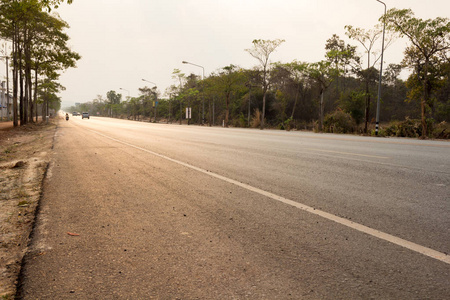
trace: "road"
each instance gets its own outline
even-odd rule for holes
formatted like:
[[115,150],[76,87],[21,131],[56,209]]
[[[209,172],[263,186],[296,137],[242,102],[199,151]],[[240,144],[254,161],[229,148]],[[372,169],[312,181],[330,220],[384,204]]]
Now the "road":
[[450,299],[450,174],[450,146],[448,142],[259,130],[217,128],[146,123],[93,117],[88,120],[72,116],[69,122],[61,121],[56,133],[53,160],[46,179],[35,230],[22,273],[19,294],[21,299],[424,299]]

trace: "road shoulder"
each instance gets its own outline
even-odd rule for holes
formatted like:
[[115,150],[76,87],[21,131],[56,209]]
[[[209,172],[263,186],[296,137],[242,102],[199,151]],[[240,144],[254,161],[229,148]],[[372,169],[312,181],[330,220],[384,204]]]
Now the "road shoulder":
[[56,127],[54,123],[46,124],[31,124],[14,128],[7,128],[0,130],[0,183],[1,187],[0,198],[0,234],[1,238],[0,257],[0,298],[5,299],[13,299],[15,294],[23,257],[26,252],[39,204],[43,180],[49,163]]

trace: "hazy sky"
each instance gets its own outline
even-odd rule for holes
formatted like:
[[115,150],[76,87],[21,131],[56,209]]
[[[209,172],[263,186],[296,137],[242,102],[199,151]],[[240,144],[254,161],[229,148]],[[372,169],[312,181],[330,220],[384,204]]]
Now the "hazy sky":
[[[61,77],[61,83],[68,89],[61,93],[63,107],[79,102],[90,101],[100,95],[105,97],[108,91],[113,90],[126,96],[138,96],[140,87],[153,85],[140,80],[144,78],[157,84],[158,90],[163,93],[168,86],[177,83],[171,77],[174,68],[181,69],[183,73],[201,75],[201,68],[180,63],[184,60],[204,66],[206,76],[220,68],[232,64],[247,68],[257,66],[257,61],[243,50],[252,47],[253,39],[282,39],[286,40],[271,57],[271,61],[289,62],[295,60],[313,62],[324,59],[326,40],[335,34],[348,43],[358,45],[346,37],[344,26],[350,25],[367,29],[373,28],[384,11],[384,6],[375,0],[126,0],[74,0],[72,5],[64,4],[56,10],[70,26],[67,32],[71,38],[69,45],[82,56],[77,68],[67,70]],[[384,0],[388,8],[411,8],[418,18],[450,17],[450,0]],[[405,45],[405,40],[400,40],[385,52],[385,63],[400,63]]]

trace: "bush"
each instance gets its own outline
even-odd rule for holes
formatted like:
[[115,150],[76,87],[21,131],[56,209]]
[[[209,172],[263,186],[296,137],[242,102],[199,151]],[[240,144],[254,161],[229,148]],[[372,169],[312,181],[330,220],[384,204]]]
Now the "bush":
[[[385,136],[406,137],[418,137],[421,135],[422,129],[421,125],[421,121],[417,119],[409,119],[408,117],[403,121],[393,121],[385,128],[380,127],[378,136]],[[372,135],[375,135],[375,130],[373,130]]]
[[[394,121],[389,124],[389,126],[382,130],[380,129],[379,136],[382,131],[384,136],[407,137],[416,138],[421,137],[422,133],[422,124],[420,119],[411,119],[407,117],[404,121]],[[427,124],[428,137],[434,138],[445,139],[450,138],[450,126],[445,121],[435,125],[434,120],[430,118],[426,120]]]
[[400,137],[419,137],[421,134],[422,130],[421,125],[421,121],[416,119],[410,119],[407,117],[406,119],[398,124],[397,129],[395,136]]
[[[383,136],[396,136],[398,129],[398,121],[392,121],[386,128],[382,129],[380,127],[379,133],[379,135],[382,130],[383,132]],[[371,135],[375,135],[375,130],[373,130],[373,134]]]
[[242,112],[241,112],[239,116],[239,121],[240,127],[244,127],[243,128],[247,127],[247,119]]
[[432,137],[438,139],[450,139],[450,124],[448,124],[448,123],[444,121],[436,125],[432,133]]
[[293,128],[295,127],[294,124],[293,118],[289,117],[291,118],[289,118],[283,122],[279,124],[278,128],[281,130],[285,130],[289,131]]
[[355,122],[352,117],[348,114],[341,110],[337,110],[334,112],[326,115],[324,119],[324,131],[334,133],[350,133],[354,132],[356,126]]
[[256,128],[260,127],[261,121],[261,113],[259,109],[256,109],[253,118],[252,116],[251,126],[252,128]]
[[241,112],[239,116],[239,118],[231,120],[230,123],[231,126],[235,127],[239,127],[243,128],[247,127],[247,120],[242,112]]
[[364,121],[365,113],[365,105],[366,93],[359,91],[349,91],[341,94],[339,101],[342,109],[350,114],[353,119],[356,123],[358,125]]

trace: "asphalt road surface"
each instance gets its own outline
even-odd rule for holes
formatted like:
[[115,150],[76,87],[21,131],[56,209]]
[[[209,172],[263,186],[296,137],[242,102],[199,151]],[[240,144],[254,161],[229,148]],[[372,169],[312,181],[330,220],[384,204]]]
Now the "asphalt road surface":
[[450,299],[450,206],[450,146],[448,142],[363,137],[263,130],[233,129],[156,124],[93,117],[89,120],[71,116],[69,122],[61,121],[56,133],[53,160],[48,172],[31,246],[23,267],[19,297],[23,299]]

